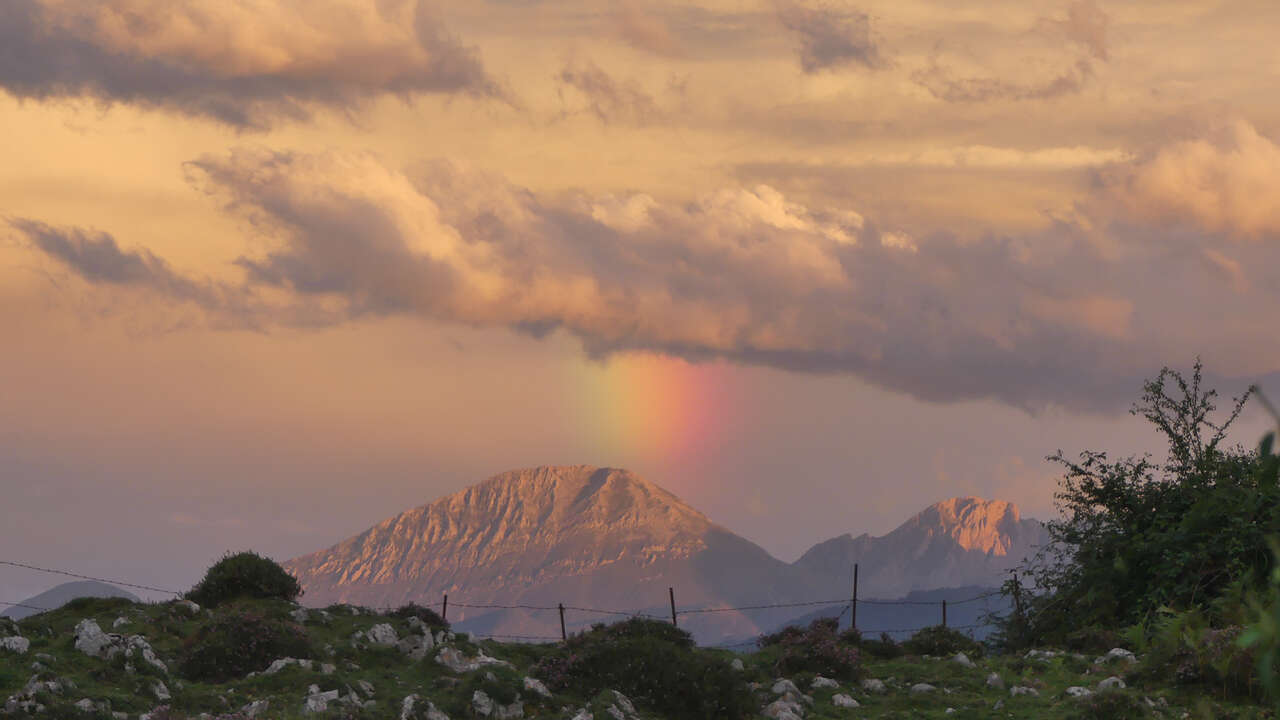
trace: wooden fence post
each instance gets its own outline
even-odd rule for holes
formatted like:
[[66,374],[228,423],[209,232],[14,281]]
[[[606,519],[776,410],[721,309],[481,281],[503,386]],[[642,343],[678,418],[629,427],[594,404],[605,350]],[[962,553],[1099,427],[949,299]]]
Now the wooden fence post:
[[442,620],[447,620],[448,597],[447,593],[443,593],[443,600],[441,616]]
[[677,621],[676,608],[674,600],[674,591],[673,587],[669,587],[669,595],[670,599],[671,615],[673,626],[677,626]]
[[567,635],[565,625],[564,607],[562,603],[559,606],[559,614],[562,637],[562,641],[567,641]]
[[853,570],[853,590],[851,602],[851,629],[857,630],[857,613],[858,591],[858,585],[859,565],[855,562]]
[[942,626],[945,628],[947,625],[947,602],[944,598],[942,601]]

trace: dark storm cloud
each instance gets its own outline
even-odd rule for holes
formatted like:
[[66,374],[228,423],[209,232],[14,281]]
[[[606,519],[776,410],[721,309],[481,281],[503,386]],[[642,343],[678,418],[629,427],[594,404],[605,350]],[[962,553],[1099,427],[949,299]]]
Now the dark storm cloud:
[[495,97],[503,93],[486,72],[475,49],[461,44],[426,11],[425,5],[404,0],[359,7],[360,24],[343,26],[352,18],[333,11],[334,3],[314,7],[285,0],[249,11],[231,0],[176,0],[160,14],[141,0],[100,0],[90,3],[54,3],[49,0],[6,0],[0,4],[0,88],[19,99],[85,98],[109,104],[126,103],[212,119],[242,129],[262,129],[282,120],[307,118],[315,105],[345,110],[383,94],[456,93]]
[[780,23],[798,36],[800,43],[800,64],[805,73],[812,73],[848,65],[856,65],[866,68],[880,68],[886,64],[872,32],[870,17],[864,12],[839,10],[829,7],[811,8],[786,0],[782,0],[777,7],[777,16]]

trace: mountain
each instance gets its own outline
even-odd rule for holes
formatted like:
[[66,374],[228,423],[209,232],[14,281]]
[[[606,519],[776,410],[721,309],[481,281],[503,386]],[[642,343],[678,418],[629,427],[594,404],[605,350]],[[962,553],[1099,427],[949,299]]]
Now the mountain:
[[[494,634],[559,635],[559,616],[555,610],[470,608],[474,604],[569,606],[566,622],[570,629],[619,617],[572,608],[627,609],[669,618],[669,586],[681,608],[762,604],[813,599],[817,590],[808,571],[779,561],[758,546],[717,525],[672,494],[626,470],[585,466],[543,467],[509,472],[389,519],[326,550],[290,560],[284,565],[300,579],[305,604],[316,606],[342,602],[387,608],[410,602],[438,603],[445,592],[450,596],[448,617],[463,629]],[[703,641],[755,633],[796,613],[785,609],[754,612],[719,612],[684,616],[680,623]]]
[[826,580],[824,586],[828,592],[849,592],[852,585],[852,569],[855,562],[859,564],[859,596],[865,598],[894,598],[919,590],[965,586],[998,587],[1007,577],[1007,571],[1034,554],[1048,539],[1044,525],[1037,520],[1021,518],[1017,507],[1009,502],[971,497],[949,499],[930,506],[888,534],[880,537],[843,535],[815,545],[795,562],[795,566]]
[[126,591],[111,585],[94,581],[76,581],[61,584],[49,590],[22,601],[19,605],[26,605],[32,607],[11,606],[0,613],[0,617],[6,617],[17,620],[39,613],[35,608],[50,610],[58,608],[74,599],[82,597],[120,597],[139,602],[139,598]]

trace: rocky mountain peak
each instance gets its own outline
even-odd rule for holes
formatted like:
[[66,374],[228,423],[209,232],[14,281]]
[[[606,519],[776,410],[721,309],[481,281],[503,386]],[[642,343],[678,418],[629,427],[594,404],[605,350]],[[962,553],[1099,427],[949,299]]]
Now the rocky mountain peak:
[[1021,518],[1017,506],[1007,501],[991,500],[975,497],[955,497],[933,504],[909,520],[891,534],[904,533],[916,534],[923,533],[928,537],[939,536],[951,537],[962,550],[981,552],[997,556],[1006,556],[1009,552],[1021,530]]

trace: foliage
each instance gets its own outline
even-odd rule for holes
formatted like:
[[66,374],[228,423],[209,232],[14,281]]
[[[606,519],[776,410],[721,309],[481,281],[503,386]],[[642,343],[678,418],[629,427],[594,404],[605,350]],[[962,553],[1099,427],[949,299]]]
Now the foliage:
[[699,720],[712,717],[733,720],[749,717],[754,711],[745,682],[722,658],[693,649],[693,638],[686,632],[666,623],[634,618],[611,626],[596,625],[589,631],[575,635],[536,666],[532,671],[553,689],[591,696],[607,689],[621,692],[639,705],[672,720]]
[[925,628],[918,631],[902,644],[906,652],[916,655],[947,656],[963,653],[972,659],[981,657],[983,653],[982,645],[975,640],[953,629],[938,625]]
[[305,630],[301,625],[283,620],[269,617],[256,610],[240,606],[232,606],[217,613],[213,619],[205,623],[185,641],[179,668],[180,673],[191,680],[221,683],[263,670],[275,660],[286,657],[309,658],[312,654]]
[[416,617],[433,630],[448,630],[451,625],[432,609],[412,603],[402,606],[391,612],[389,616],[400,619],[407,619],[411,617]]
[[1216,421],[1216,390],[1202,388],[1202,364],[1197,360],[1190,378],[1167,368],[1145,383],[1143,396],[1130,412],[1151,422],[1168,443],[1168,458],[1161,464],[1146,456],[1113,460],[1104,452],[1086,451],[1073,461],[1060,451],[1048,459],[1066,468],[1056,500],[1063,519],[1047,523],[1052,543],[1028,569],[1032,586],[1042,592],[1033,596],[1015,582],[1015,610],[1005,622],[998,639],[1012,647],[1024,647],[1033,643],[1062,642],[1066,633],[1083,625],[1114,630],[1141,623],[1164,607],[1205,610],[1211,624],[1221,625],[1229,619],[1216,614],[1223,606],[1214,602],[1236,584],[1257,588],[1273,566],[1265,538],[1280,532],[1280,495],[1274,471],[1268,472],[1269,445],[1257,451],[1225,446],[1227,433],[1254,390],[1234,399],[1229,414]]
[[1196,685],[1224,696],[1236,695],[1251,696],[1256,684],[1252,671],[1253,657],[1236,642],[1243,630],[1240,626],[1211,627],[1206,613],[1198,609],[1178,611],[1163,607],[1152,621],[1126,633],[1132,640],[1141,641],[1142,665],[1140,674],[1155,679],[1165,679],[1179,685]]
[[229,553],[209,568],[202,580],[185,597],[200,605],[211,608],[239,598],[281,599],[294,602],[301,593],[301,588],[297,580],[277,563],[254,552],[243,552],[234,554]]
[[837,635],[838,621],[832,618],[821,618],[814,621],[806,628],[790,626],[776,633],[764,636],[759,640],[761,647],[777,647],[777,659],[774,666],[776,674],[784,676],[804,672],[811,672],[835,679],[855,680],[862,672],[859,650],[842,635]]
[[1265,690],[1275,704],[1276,713],[1280,716],[1280,541],[1272,540],[1272,546],[1278,565],[1272,574],[1269,587],[1264,591],[1260,591],[1251,602],[1253,614],[1253,622],[1238,641],[1241,647],[1248,649],[1256,654],[1256,670]]
[[878,639],[862,639],[859,646],[861,651],[867,655],[881,659],[894,659],[902,656],[905,652],[901,644],[897,642],[887,633],[882,633]]

